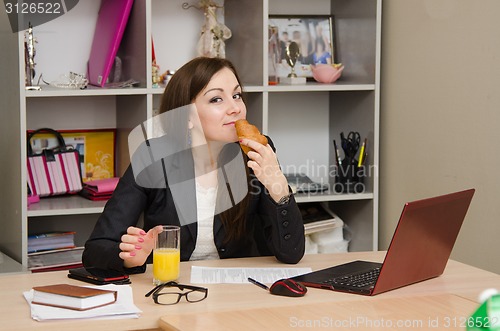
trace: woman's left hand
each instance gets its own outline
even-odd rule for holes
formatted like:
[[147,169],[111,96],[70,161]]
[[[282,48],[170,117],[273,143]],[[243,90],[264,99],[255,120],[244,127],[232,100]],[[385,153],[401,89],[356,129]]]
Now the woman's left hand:
[[260,182],[265,186],[273,200],[277,202],[283,197],[289,194],[288,183],[279,166],[276,155],[269,144],[264,145],[250,139],[242,139],[240,143],[254,149],[247,154],[249,159],[247,166],[253,170],[255,175]]
[[157,226],[151,229],[146,233],[143,229],[131,226],[127,228],[127,232],[121,238],[121,242],[119,245],[120,250],[119,257],[124,260],[124,267],[130,268],[143,265],[154,248],[155,239],[162,230],[161,226]]

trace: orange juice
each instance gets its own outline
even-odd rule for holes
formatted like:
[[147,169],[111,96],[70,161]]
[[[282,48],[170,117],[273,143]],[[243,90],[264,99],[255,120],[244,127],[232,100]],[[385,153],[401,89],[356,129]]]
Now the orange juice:
[[180,250],[172,248],[158,248],[153,250],[153,273],[154,279],[156,283],[162,283],[175,280],[179,277],[180,255]]

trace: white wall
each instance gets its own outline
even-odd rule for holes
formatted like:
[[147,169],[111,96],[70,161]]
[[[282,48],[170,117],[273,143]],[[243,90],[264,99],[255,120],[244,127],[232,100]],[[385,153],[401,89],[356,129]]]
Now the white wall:
[[498,18],[500,11],[500,0],[384,0],[383,7],[382,60],[380,202],[380,249],[387,249],[403,204],[407,201],[473,187],[477,190],[452,255],[453,259],[500,273],[500,262],[498,255],[500,232],[500,153],[497,146],[500,141],[500,25]]

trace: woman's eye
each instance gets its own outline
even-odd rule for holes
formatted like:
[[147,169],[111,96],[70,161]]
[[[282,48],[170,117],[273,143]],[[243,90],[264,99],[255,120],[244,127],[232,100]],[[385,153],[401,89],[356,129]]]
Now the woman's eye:
[[238,92],[240,93],[236,93],[233,97],[235,99],[242,99],[242,93]]
[[219,97],[215,97],[211,99],[210,98],[210,103],[215,103],[223,101],[221,100],[223,99]]

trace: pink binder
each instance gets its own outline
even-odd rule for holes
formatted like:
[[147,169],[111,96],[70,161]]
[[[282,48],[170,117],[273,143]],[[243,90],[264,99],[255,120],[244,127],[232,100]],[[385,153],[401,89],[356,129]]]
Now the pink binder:
[[129,17],[134,0],[102,0],[95,29],[88,65],[88,72],[87,74],[90,84],[103,87],[107,80],[113,64]]

